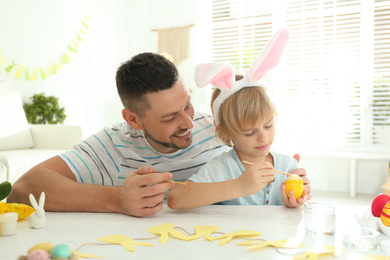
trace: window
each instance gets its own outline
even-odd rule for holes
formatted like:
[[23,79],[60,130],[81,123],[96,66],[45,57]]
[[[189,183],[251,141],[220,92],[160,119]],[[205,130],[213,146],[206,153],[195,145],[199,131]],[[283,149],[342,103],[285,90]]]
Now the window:
[[278,111],[277,135],[276,141],[284,147],[289,146],[317,150],[375,152],[389,151],[390,143],[390,0],[287,0],[283,1],[265,0],[212,0],[212,53],[214,61],[232,63],[238,71],[247,69],[275,32],[283,26],[290,30],[290,40],[280,65],[270,73],[264,80],[271,92]]

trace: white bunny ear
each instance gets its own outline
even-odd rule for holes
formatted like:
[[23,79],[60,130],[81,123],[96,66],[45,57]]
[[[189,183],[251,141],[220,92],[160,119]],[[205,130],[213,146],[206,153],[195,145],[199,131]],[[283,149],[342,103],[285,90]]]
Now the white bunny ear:
[[44,207],[45,199],[45,192],[42,192],[39,199],[39,208],[40,206],[43,210]]
[[38,204],[35,198],[31,192],[29,195],[29,198],[30,202],[34,209],[37,209],[38,208]]
[[275,67],[278,63],[280,59],[287,44],[289,37],[289,31],[285,29],[281,29],[274,35],[268,43],[265,48],[260,54],[254,62],[244,77],[247,81],[251,82],[255,82],[262,78],[266,73]]
[[224,88],[231,89],[235,81],[235,75],[233,66],[229,64],[219,63],[202,63],[197,66],[195,72],[195,81],[198,87],[204,87],[210,83],[219,88]]

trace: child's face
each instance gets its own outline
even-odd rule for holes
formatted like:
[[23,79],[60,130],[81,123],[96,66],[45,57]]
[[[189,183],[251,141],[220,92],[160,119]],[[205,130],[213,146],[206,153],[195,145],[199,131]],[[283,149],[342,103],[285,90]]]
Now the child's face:
[[270,118],[260,119],[256,122],[254,126],[245,127],[240,134],[235,135],[230,138],[233,142],[237,153],[241,160],[246,160],[254,162],[258,162],[260,159],[264,159],[268,154],[271,146],[274,140],[275,134],[275,130],[274,117]]

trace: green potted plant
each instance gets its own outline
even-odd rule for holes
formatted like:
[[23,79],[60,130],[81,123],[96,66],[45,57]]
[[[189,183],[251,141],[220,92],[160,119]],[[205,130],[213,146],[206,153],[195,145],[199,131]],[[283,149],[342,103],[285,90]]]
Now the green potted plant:
[[34,94],[31,98],[30,96],[31,103],[24,103],[23,107],[29,124],[63,124],[64,120],[66,119],[65,108],[60,106],[59,103],[58,98],[54,96],[47,96],[43,93],[38,94]]

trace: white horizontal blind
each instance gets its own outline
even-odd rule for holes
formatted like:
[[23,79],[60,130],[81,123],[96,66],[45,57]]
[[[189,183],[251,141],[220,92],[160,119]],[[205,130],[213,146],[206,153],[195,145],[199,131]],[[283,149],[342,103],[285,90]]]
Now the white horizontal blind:
[[372,150],[381,151],[390,149],[390,37],[390,0],[375,1],[371,0],[326,0],[322,1],[306,0],[283,1],[227,0],[213,0],[213,61],[231,62],[239,70],[246,70],[271,37],[274,32],[280,28],[281,23],[291,31],[290,40],[282,62],[276,72],[271,73],[271,77],[265,79],[272,90],[278,113],[277,140],[281,143],[314,149]]

